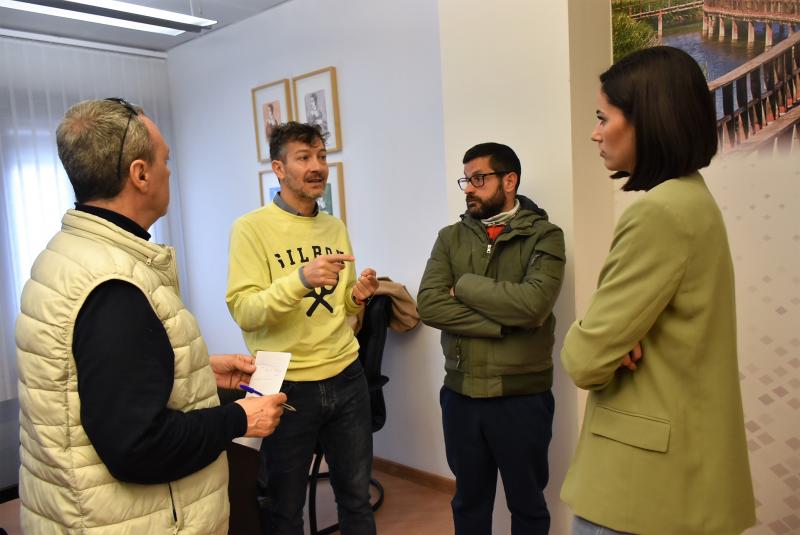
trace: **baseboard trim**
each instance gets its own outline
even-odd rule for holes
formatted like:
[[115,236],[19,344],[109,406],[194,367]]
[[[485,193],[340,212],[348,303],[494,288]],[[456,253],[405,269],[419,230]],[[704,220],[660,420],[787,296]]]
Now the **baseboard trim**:
[[451,495],[455,495],[455,480],[427,472],[385,459],[378,457],[373,457],[373,468],[383,472],[421,485]]

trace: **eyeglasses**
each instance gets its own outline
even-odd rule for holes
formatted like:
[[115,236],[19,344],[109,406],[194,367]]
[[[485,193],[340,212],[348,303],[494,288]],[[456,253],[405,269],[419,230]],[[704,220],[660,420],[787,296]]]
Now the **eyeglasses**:
[[128,121],[127,121],[124,133],[122,137],[118,159],[118,166],[117,177],[121,178],[121,163],[123,155],[124,145],[131,120],[134,116],[138,115],[138,113],[134,106],[124,99],[120,98],[107,98],[104,100],[117,103],[124,107],[129,113]]
[[477,173],[469,177],[462,177],[457,180],[457,184],[461,190],[466,190],[467,184],[471,184],[474,188],[479,188],[483,186],[485,182],[485,177],[492,175],[496,175],[501,176],[509,173],[509,171],[496,171],[498,172],[481,173]]

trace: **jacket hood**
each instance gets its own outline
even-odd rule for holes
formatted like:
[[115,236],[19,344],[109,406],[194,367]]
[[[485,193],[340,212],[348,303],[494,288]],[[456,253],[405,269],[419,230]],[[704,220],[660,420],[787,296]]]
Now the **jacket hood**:
[[543,209],[538,206],[535,202],[528,198],[522,195],[517,195],[517,198],[520,202],[520,210],[526,210],[530,211],[544,219],[549,220],[547,212]]

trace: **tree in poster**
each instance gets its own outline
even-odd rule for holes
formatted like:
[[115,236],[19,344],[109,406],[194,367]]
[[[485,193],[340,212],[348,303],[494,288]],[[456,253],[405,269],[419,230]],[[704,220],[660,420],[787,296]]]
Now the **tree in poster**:
[[614,13],[612,18],[613,34],[613,56],[615,62],[632,52],[657,44],[657,34],[655,30],[645,22],[633,20],[631,17],[623,13]]

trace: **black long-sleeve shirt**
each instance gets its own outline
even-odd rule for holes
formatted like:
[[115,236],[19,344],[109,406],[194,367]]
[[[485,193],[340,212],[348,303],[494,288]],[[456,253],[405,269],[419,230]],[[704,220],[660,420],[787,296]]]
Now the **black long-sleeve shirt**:
[[[97,453],[114,477],[127,482],[150,484],[172,481],[193,473],[214,461],[230,441],[246,432],[247,420],[243,409],[235,404],[186,412],[166,408],[174,380],[174,354],[165,329],[140,289],[126,281],[112,280],[100,284],[85,301],[76,320],[73,342],[73,352],[76,364],[82,424]],[[148,241],[151,236],[133,221],[115,212],[96,207],[78,204],[76,208],[103,218]]]

